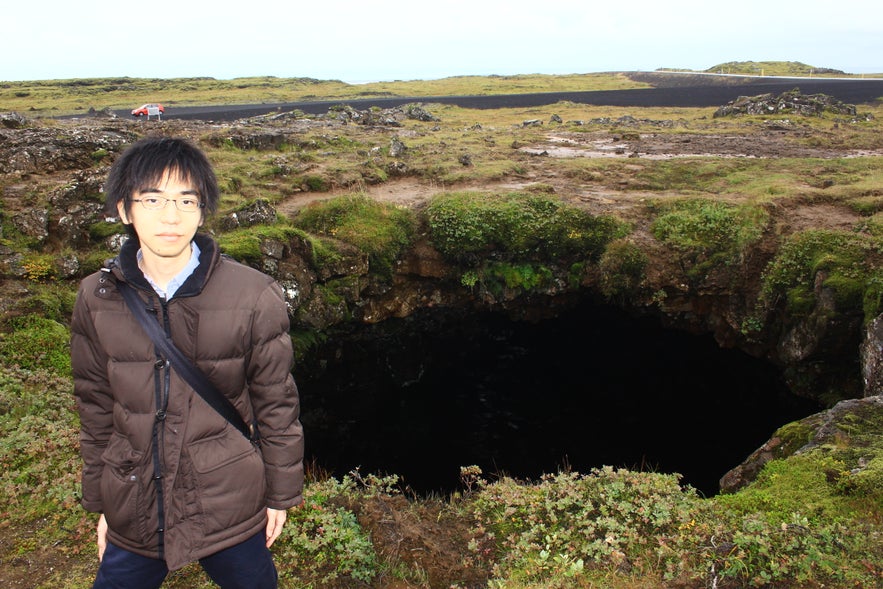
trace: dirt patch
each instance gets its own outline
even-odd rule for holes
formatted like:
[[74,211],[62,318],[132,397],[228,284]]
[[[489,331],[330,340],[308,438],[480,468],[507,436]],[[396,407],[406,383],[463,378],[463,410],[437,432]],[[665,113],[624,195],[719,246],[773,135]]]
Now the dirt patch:
[[849,231],[853,229],[857,223],[861,221],[862,217],[850,209],[827,204],[798,204],[794,206],[789,206],[786,211],[781,211],[779,224],[784,233],[792,233],[815,228],[820,228]]
[[748,134],[648,133],[612,133],[608,132],[578,133],[556,133],[548,135],[545,141],[537,145],[524,146],[520,150],[526,153],[554,157],[623,158],[668,159],[678,157],[759,158],[837,158],[876,155],[883,155],[883,151],[855,150],[837,150],[813,147],[800,144],[799,140],[806,138],[812,132],[785,120],[769,125],[770,129],[761,132]]
[[[398,562],[418,576],[425,577],[429,587],[451,587],[472,588],[485,587],[488,579],[488,571],[472,565],[472,556],[468,550],[471,521],[454,513],[451,508],[436,501],[426,500],[415,503],[400,496],[378,496],[359,506],[353,506],[357,511],[361,525],[369,531],[381,558],[388,562]],[[380,586],[401,589],[412,586],[406,583],[381,582]]]
[[[73,546],[69,543],[56,543],[49,545],[35,545],[40,534],[39,530],[48,524],[44,521],[33,522],[27,526],[11,527],[6,520],[0,527],[0,587],[7,589],[26,589],[49,586],[55,580],[69,576],[75,571],[80,572],[97,568],[97,550],[91,535],[92,525],[88,526],[90,532],[89,536]],[[74,532],[73,536],[79,536],[79,532]]]
[[391,203],[412,208],[417,207],[427,202],[438,193],[449,190],[432,183],[423,182],[414,178],[406,177],[389,181],[382,184],[367,186],[356,190],[350,189],[337,189],[326,192],[303,192],[287,198],[277,206],[278,213],[289,215],[310,203],[328,200],[342,195],[360,192],[377,201]]

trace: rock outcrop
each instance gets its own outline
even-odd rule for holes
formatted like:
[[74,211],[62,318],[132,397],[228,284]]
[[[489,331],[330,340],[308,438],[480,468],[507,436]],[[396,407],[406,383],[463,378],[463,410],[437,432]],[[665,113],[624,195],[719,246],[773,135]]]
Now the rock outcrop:
[[799,455],[829,445],[853,448],[860,456],[864,449],[867,456],[858,458],[856,469],[850,473],[830,472],[833,483],[849,474],[856,475],[869,466],[875,448],[867,439],[880,436],[880,427],[883,423],[883,396],[877,395],[858,399],[843,400],[830,409],[782,427],[763,445],[754,452],[741,464],[724,475],[719,482],[722,493],[734,493],[755,480],[765,464],[774,459],[783,459],[793,455]]
[[855,117],[857,113],[856,106],[844,103],[824,94],[804,95],[797,89],[777,95],[766,94],[750,97],[742,96],[717,109],[714,114],[714,118],[738,115],[777,115],[788,114],[798,116],[818,116],[826,112]]
[[865,327],[865,336],[860,349],[864,393],[866,397],[883,394],[883,314],[873,320]]

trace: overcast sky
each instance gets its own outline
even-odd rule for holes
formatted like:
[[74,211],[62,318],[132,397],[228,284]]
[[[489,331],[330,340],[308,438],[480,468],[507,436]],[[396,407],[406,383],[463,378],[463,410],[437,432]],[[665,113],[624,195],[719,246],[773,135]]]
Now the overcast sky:
[[841,4],[788,0],[743,0],[717,3],[706,0],[507,0],[449,0],[434,2],[407,0],[250,0],[237,2],[198,0],[152,1],[89,0],[53,3],[20,0],[3,7],[0,40],[0,81],[114,77],[164,78],[205,76],[220,79],[255,76],[304,77],[352,82],[430,79],[459,75],[559,74],[682,68],[702,70],[727,61],[793,61],[855,73],[883,73],[883,1],[853,0]]

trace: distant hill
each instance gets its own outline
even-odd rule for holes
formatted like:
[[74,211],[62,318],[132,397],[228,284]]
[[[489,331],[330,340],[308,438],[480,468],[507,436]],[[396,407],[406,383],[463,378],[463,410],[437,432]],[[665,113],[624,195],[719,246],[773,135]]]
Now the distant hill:
[[[815,75],[840,76],[850,76],[845,71],[835,69],[819,67],[792,61],[735,61],[721,63],[702,71],[706,73],[775,76],[811,76]],[[660,68],[661,71],[692,71],[674,69]]]
[[711,73],[725,73],[779,76],[838,75],[847,75],[846,72],[837,69],[816,67],[799,62],[765,61],[760,62],[747,61],[743,62],[725,62],[704,71]]

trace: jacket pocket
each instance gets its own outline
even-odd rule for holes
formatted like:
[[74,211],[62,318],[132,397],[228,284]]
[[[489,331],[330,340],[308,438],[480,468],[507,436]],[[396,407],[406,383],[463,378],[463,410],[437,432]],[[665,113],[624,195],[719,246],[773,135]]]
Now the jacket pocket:
[[265,469],[260,451],[234,428],[228,426],[222,434],[203,439],[191,444],[188,451],[197,481],[197,486],[207,531],[219,531],[240,523],[252,517],[265,507]]
[[255,446],[231,426],[227,426],[222,433],[193,442],[189,447],[189,453],[195,469],[197,473],[205,474],[247,458],[251,455],[257,453]]
[[145,485],[150,479],[143,462],[144,454],[135,450],[126,437],[114,433],[109,440],[108,445],[102,456],[105,465],[102,474],[101,483],[102,503],[109,528],[115,533],[134,542],[141,543],[148,537],[147,527],[147,506]]

